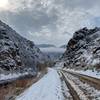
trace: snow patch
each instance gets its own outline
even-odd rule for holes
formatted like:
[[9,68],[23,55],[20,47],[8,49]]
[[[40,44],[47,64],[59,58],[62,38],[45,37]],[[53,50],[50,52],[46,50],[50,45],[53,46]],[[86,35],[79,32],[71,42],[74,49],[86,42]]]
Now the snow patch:
[[27,75],[29,73],[25,72],[27,73],[14,73],[6,75],[4,74],[0,74],[0,81],[10,79],[17,78],[21,76]]

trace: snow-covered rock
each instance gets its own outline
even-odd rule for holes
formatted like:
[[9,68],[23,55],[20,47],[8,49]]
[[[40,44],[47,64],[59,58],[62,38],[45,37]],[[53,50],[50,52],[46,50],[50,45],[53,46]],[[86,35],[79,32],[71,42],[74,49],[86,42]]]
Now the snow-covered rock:
[[12,70],[19,71],[19,70],[24,71],[28,71],[32,70],[33,74],[35,72],[37,72],[37,67],[38,63],[40,64],[44,64],[47,60],[48,62],[48,57],[40,51],[40,49],[35,46],[33,42],[26,39],[21,36],[15,31],[10,27],[4,23],[0,21],[0,72],[4,72],[6,71],[11,72]]
[[97,27],[93,29],[87,29],[86,27],[82,29],[79,29],[81,30],[75,32],[72,38],[68,43],[66,50],[66,51],[63,55],[63,57],[62,57],[65,62],[66,62],[65,65],[66,66],[70,68],[80,69],[81,67],[81,69],[84,68],[82,69],[89,68],[93,68],[100,69],[100,28],[97,28]]

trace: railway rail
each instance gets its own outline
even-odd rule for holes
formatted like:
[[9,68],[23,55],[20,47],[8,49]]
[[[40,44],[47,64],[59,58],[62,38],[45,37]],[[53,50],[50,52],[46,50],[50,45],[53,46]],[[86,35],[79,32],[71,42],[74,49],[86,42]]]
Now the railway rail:
[[85,83],[87,83],[93,87],[98,90],[100,90],[100,79],[95,78],[90,76],[85,75],[74,72],[63,70],[61,71],[63,72],[67,73],[66,72],[74,76],[79,78],[79,79]]
[[77,93],[68,81],[63,73],[61,72],[63,78],[65,82],[65,83],[67,86],[71,95],[73,99],[74,100],[80,100],[80,99]]

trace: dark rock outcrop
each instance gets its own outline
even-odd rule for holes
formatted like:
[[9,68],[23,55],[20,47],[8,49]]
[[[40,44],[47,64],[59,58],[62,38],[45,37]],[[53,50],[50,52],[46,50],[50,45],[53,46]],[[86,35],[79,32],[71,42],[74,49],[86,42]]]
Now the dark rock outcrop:
[[33,73],[36,73],[38,69],[37,70],[37,66],[38,62],[40,65],[41,63],[44,64],[47,60],[48,62],[48,57],[41,52],[40,49],[35,46],[33,42],[28,40],[24,38],[18,34],[10,27],[4,23],[0,21],[0,72],[8,71],[9,72],[13,70],[18,71],[18,70],[23,71],[28,71],[32,70]]
[[[90,67],[91,68],[93,67],[100,68],[100,32],[100,28],[95,27],[94,29],[87,29],[86,27],[82,29],[79,29],[81,30],[75,32],[72,39],[70,39],[70,41],[68,43],[66,51],[63,55],[63,57],[62,57],[65,62],[66,67],[78,69],[84,68],[83,69]],[[99,67],[96,67],[97,64]]]

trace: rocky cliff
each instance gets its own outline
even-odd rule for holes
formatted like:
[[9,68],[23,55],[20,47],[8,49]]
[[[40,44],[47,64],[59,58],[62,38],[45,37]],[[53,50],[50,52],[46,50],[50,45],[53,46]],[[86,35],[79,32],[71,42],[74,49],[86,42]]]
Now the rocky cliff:
[[15,31],[10,27],[1,21],[0,22],[0,72],[4,72],[6,71],[10,72],[13,71],[33,71],[31,72],[36,73],[38,69],[37,68],[38,63],[40,64],[44,64],[47,60],[48,62],[48,57],[41,52],[40,49],[35,46],[33,42],[26,39],[21,36]]
[[71,38],[67,45],[66,51],[63,55],[63,57],[62,57],[65,62],[64,66],[68,67],[69,68],[82,69],[91,68],[95,68],[100,69],[100,28],[97,27],[93,29],[87,29],[86,27],[84,28],[79,30],[75,32],[72,38],[72,40]]

